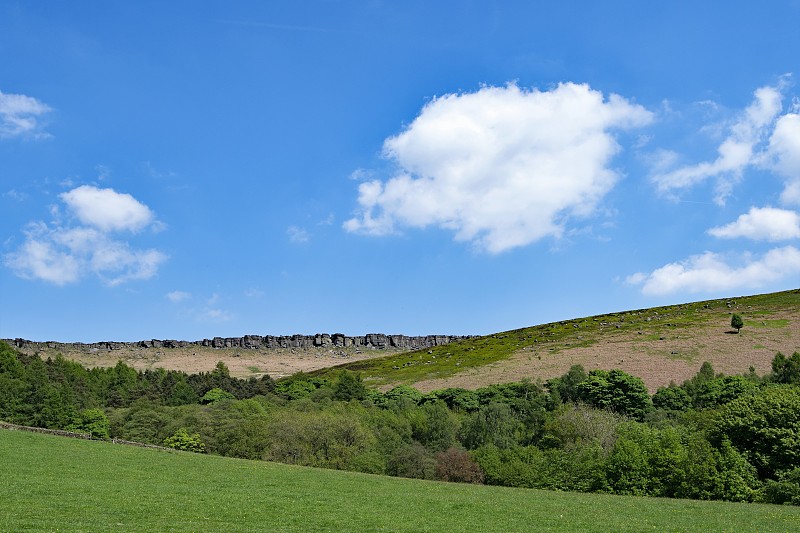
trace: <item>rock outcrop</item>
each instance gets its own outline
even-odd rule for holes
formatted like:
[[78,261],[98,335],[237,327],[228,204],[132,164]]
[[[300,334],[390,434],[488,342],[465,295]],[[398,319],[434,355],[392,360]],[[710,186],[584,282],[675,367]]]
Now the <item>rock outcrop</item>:
[[255,350],[284,349],[309,349],[330,347],[364,349],[384,349],[413,350],[429,348],[469,338],[472,336],[434,335],[422,336],[390,335],[372,333],[362,336],[349,336],[339,333],[330,334],[322,333],[313,335],[274,336],[246,335],[242,337],[217,337],[195,341],[163,340],[154,339],[131,342],[64,343],[51,341],[41,342],[18,338],[4,340],[15,348],[28,350],[41,348],[56,349],[66,348],[87,351],[103,350],[108,351],[135,348],[162,348],[166,349],[199,346],[209,347],[217,349],[251,349]]

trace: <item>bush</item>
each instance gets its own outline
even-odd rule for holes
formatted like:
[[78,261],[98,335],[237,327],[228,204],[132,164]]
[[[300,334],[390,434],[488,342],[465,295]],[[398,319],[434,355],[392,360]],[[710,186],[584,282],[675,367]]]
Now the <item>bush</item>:
[[198,433],[191,434],[190,436],[185,428],[181,428],[170,437],[169,437],[164,440],[164,446],[178,450],[200,453],[204,453],[205,449],[205,446]]
[[800,467],[791,470],[780,475],[778,480],[769,480],[760,491],[758,500],[765,503],[800,505]]
[[387,465],[387,473],[394,476],[403,477],[425,479],[435,479],[436,475],[436,461],[425,447],[416,442],[414,442],[397,449],[388,460]]
[[559,447],[567,449],[573,449],[596,445],[607,455],[612,450],[617,437],[617,426],[625,419],[620,415],[609,411],[597,410],[583,404],[567,404],[554,413],[545,426],[545,434],[540,443],[541,447]]
[[439,452],[436,456],[436,478],[441,481],[475,483],[479,484],[483,483],[484,476],[479,466],[471,457],[468,452],[455,448],[450,448],[443,452]]

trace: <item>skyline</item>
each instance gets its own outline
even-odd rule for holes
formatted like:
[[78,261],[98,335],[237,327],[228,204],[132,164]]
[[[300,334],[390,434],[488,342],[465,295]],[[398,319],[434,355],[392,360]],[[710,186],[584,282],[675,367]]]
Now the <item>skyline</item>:
[[234,3],[221,7],[187,3],[89,4],[70,9],[55,3],[0,3],[0,200],[2,219],[0,337],[69,342],[123,341],[327,333],[480,335],[591,315],[800,287],[800,118],[798,1],[785,1],[761,11],[744,2],[642,6],[634,2],[613,2],[605,9],[590,2],[494,3],[386,5],[380,2]]

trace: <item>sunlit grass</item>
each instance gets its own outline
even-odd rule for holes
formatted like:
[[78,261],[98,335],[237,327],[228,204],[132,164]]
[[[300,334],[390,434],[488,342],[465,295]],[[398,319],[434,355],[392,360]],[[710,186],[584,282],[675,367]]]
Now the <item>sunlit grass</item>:
[[154,531],[259,531],[282,532],[346,531],[446,532],[499,531],[603,532],[648,531],[796,531],[800,526],[800,509],[795,507],[580,494],[419,481],[176,452],[169,452],[0,429],[0,531]]

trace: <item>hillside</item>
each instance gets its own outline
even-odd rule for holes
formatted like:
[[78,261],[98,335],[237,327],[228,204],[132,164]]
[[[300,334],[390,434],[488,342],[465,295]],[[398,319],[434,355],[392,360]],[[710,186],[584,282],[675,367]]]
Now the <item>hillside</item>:
[[[237,339],[215,339],[194,342],[162,341],[85,344],[15,342],[21,352],[49,357],[60,354],[87,367],[111,367],[121,360],[135,369],[162,368],[192,372],[211,371],[218,361],[223,361],[235,377],[270,375],[277,379],[300,371],[326,374],[345,368],[360,372],[367,383],[385,390],[397,384],[412,384],[422,392],[449,387],[477,388],[493,383],[552,378],[564,374],[572,365],[581,364],[588,370],[618,368],[643,379],[651,392],[671,381],[680,382],[694,375],[705,360],[711,362],[717,371],[727,374],[747,373],[752,366],[757,374],[767,374],[776,351],[788,355],[800,349],[800,291],[792,291],[696,302],[664,307],[618,312],[545,324],[481,337],[463,338],[448,336],[408,337],[400,335],[366,335],[360,338],[329,335],[278,337],[247,336]],[[732,312],[742,315],[745,324],[739,334],[732,334],[730,319]]]
[[24,339],[2,339],[22,353],[46,358],[60,355],[88,367],[112,367],[120,361],[137,370],[160,368],[196,373],[212,371],[218,361],[224,362],[233,376],[243,378],[267,375],[277,379],[299,372],[307,372],[340,364],[344,361],[354,361],[445,345],[469,337],[444,335],[411,336],[374,333],[361,336],[348,336],[341,334],[320,334],[313,335],[268,336],[254,335],[229,338],[217,337],[195,341],[150,339],[134,342],[109,341],[88,343],[47,341],[32,341]]
[[[789,355],[800,348],[800,291],[794,290],[775,293],[696,302],[671,306],[620,312],[547,324],[505,332],[414,352],[345,364],[339,367],[361,372],[366,382],[385,389],[400,383],[412,384],[422,392],[449,387],[475,388],[493,383],[502,383],[527,379],[547,379],[561,375],[573,365],[580,364],[588,370],[617,368],[642,378],[651,392],[674,381],[679,383],[695,374],[704,361],[710,361],[717,371],[727,374],[747,373],[752,366],[757,374],[767,374],[776,351]],[[737,335],[730,327],[731,313],[741,314],[745,325]]]
[[477,531],[665,531],[791,531],[800,525],[798,507],[583,494],[412,480],[177,452],[173,453],[112,444],[0,429],[0,531],[228,531],[269,531],[282,532],[335,531],[452,532]]

